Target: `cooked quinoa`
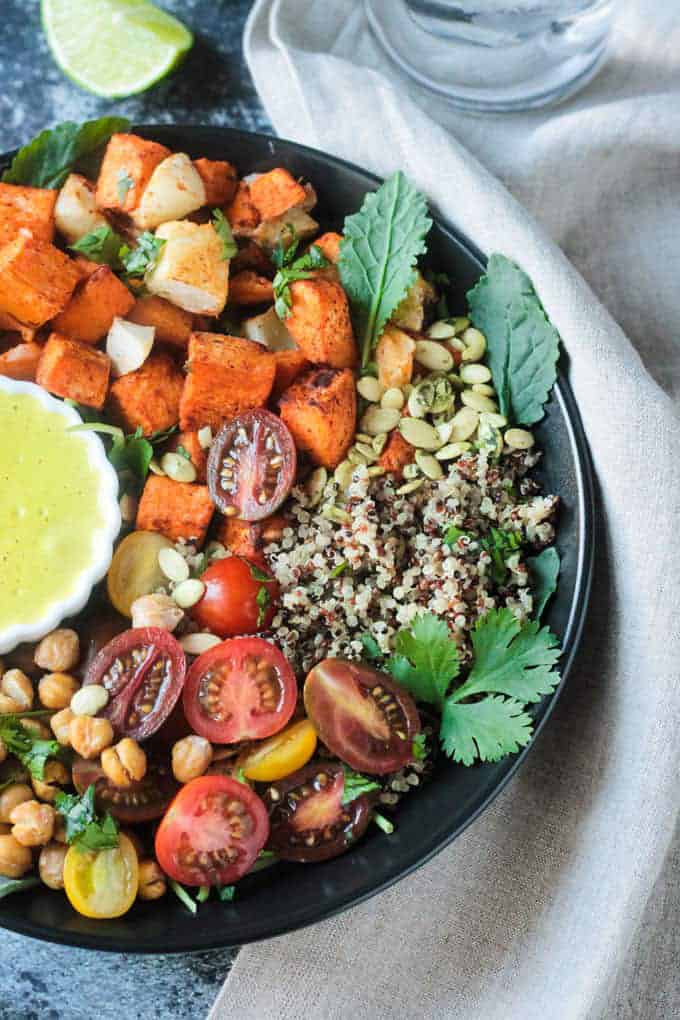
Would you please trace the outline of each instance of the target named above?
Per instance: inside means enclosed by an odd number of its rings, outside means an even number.
[[[339,502],[351,517],[344,525],[325,518],[302,488],[294,489],[288,525],[280,540],[265,547],[266,557],[281,586],[281,606],[269,631],[300,675],[326,655],[359,659],[364,653],[361,634],[372,634],[383,652],[390,652],[396,632],[424,610],[445,617],[465,659],[471,654],[470,633],[480,615],[493,607],[508,606],[521,621],[529,617],[533,611],[528,569],[518,550],[506,561],[508,572],[501,588],[493,583],[490,554],[479,543],[492,527],[519,532],[536,552],[553,541],[558,497],[541,495],[537,484],[527,474],[541,456],[534,451],[505,454],[497,461],[489,461],[484,451],[457,460],[441,481],[426,481],[417,491],[398,496],[398,483],[389,475],[370,477],[365,466],[357,465],[350,486]],[[450,524],[466,532],[451,548],[442,539]]]

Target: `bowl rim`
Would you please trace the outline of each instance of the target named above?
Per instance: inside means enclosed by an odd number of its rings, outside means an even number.
[[[560,682],[546,703],[542,717],[536,722],[531,742],[517,754],[507,772],[465,820],[426,850],[404,864],[394,867],[381,881],[361,892],[338,897],[333,904],[316,910],[313,916],[301,921],[294,920],[269,927],[266,932],[225,940],[216,927],[215,934],[191,939],[191,924],[181,936],[173,935],[174,946],[169,946],[160,937],[148,940],[141,946],[132,941],[113,938],[104,940],[97,934],[61,930],[21,918],[4,918],[0,908],[0,927],[53,943],[106,952],[173,955],[236,947],[280,936],[319,923],[367,901],[409,875],[428,862],[449,845],[480,817],[515,776],[526,760],[553,711],[570,675],[584,629],[591,592],[595,558],[596,534],[595,518],[596,494],[593,467],[585,431],[568,375],[568,356],[562,351],[553,392],[563,417],[574,461],[579,519],[583,524],[575,570],[574,593],[562,643],[561,674]],[[352,162],[284,137],[229,126],[174,123],[133,124],[129,130],[151,135],[185,134],[189,143],[192,136],[207,132],[222,136],[237,145],[239,139],[256,139],[266,144],[273,155],[279,145],[321,159],[379,186],[384,179]],[[483,270],[487,261],[487,256],[428,200],[431,218],[444,233],[452,237]],[[0,155],[0,169],[12,159],[15,151]]]
[[[37,641],[59,626],[63,620],[81,611],[90,599],[93,589],[107,572],[113,553],[113,546],[121,528],[121,518],[118,500],[118,479],[115,471],[108,459],[103,445],[95,433],[83,431],[78,437],[85,447],[89,461],[99,478],[98,504],[103,518],[101,526],[93,534],[93,557],[78,578],[77,585],[71,594],[52,603],[40,618],[26,623],[18,623],[0,632],[0,653],[6,654],[22,643]],[[0,375],[0,393],[28,394],[47,411],[58,414],[73,426],[83,425],[83,420],[74,407],[57,399],[35,383],[15,380]]]

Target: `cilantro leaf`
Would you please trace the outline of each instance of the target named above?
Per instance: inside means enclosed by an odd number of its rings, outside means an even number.
[[[142,276],[155,265],[165,244],[165,240],[157,237],[149,231],[145,231],[138,237],[136,246],[131,250],[126,244],[122,246],[119,252],[120,260],[128,277]]]
[[[473,667],[465,683],[454,691],[449,700],[457,702],[470,696],[485,693],[503,694],[522,703],[536,703],[544,695],[552,692],[559,681],[559,675],[553,668],[561,654],[556,637],[547,627],[541,628],[537,620],[522,624],[508,608],[491,610],[478,621],[471,637],[474,654]]]
[[[119,117],[105,117],[83,123],[65,122],[42,132],[26,145],[20,149],[3,175],[2,180],[7,183],[53,189],[60,188],[69,173],[76,168],[80,161],[96,152],[117,132],[126,131],[131,124],[127,119]]]
[[[332,579],[339,577],[349,568],[349,562],[345,560],[339,564],[330,572],[329,577]]]
[[[469,537],[467,532],[464,531],[453,525],[450,525],[444,534],[443,539],[444,543],[452,547],[456,546],[459,539],[463,537]]]
[[[124,245],[123,239],[109,226],[102,226],[86,234],[69,247],[74,251],[95,262],[107,265],[114,269],[120,268],[119,251]]]
[[[367,633],[363,633],[358,637],[363,646],[365,656],[371,661],[381,661],[383,658],[383,654],[378,643],[372,635]]]
[[[522,544],[522,537],[520,532],[514,531],[506,531],[491,527],[489,535],[480,540],[480,546],[491,556],[492,562],[490,577],[493,583],[499,586],[505,582],[508,572],[506,561],[512,554],[520,549]]]
[[[148,474],[149,466],[154,454],[154,446],[163,443],[176,431],[175,427],[144,436],[140,426],[132,435],[125,435],[122,429],[104,422],[91,422],[74,426],[68,431],[92,431],[111,436],[112,442],[107,457],[118,473],[130,471],[142,483]]]
[[[233,901],[235,894],[237,888],[233,885],[216,886],[218,897],[222,902],[229,902]]]
[[[42,781],[44,777],[44,769],[47,759],[51,757],[57,757],[62,751],[61,745],[55,740],[46,740],[35,736],[33,732],[22,725],[19,719],[10,715],[0,716],[0,736],[8,752],[18,758],[21,763],[28,769],[32,777]]]
[[[343,765],[344,777],[344,785],[341,805],[349,804],[360,796],[380,789],[380,785],[371,778],[356,772]]]
[[[264,624],[271,601],[271,596],[267,587],[264,584],[259,587],[256,597],[256,603],[258,607],[257,628],[260,629]]]
[[[414,737],[413,742],[412,752],[414,760],[419,761],[425,760],[427,756],[427,746],[425,734],[421,732]]]
[[[221,209],[215,208],[213,212],[212,224],[222,243],[223,248],[221,256],[222,260],[229,260],[235,257],[238,252],[238,246],[233,237],[231,226]]]
[[[499,398],[500,412],[521,424],[530,425],[540,420],[544,413],[543,407],[555,381],[560,339],[556,330],[547,317],[529,278],[516,264],[503,255],[495,254],[489,258],[487,272],[467,295],[472,322],[486,335],[488,363]]]
[[[95,790],[94,784],[91,784],[82,796],[68,794],[61,792],[55,796],[55,809],[64,817],[66,842],[83,851],[96,851],[115,848],[119,845],[118,827],[111,815],[107,813],[102,819],[97,814],[94,802]]]
[[[129,175],[124,167],[118,171],[116,186],[117,196],[121,206],[124,205],[126,199],[129,192],[134,186],[135,182]]]
[[[534,615],[536,619],[540,619],[547,603],[557,587],[557,582],[560,570],[560,558],[556,547],[548,547],[534,557],[526,558],[530,573],[534,602]]]
[[[256,565],[247,561],[252,578],[260,582],[268,583],[272,581],[272,576],[266,573]]]
[[[465,765],[471,765],[478,758],[482,761],[498,761],[507,754],[514,753],[530,741],[532,730],[532,719],[524,712],[522,703],[513,700],[490,696],[474,703],[460,704],[448,699],[444,707],[441,726],[441,737],[444,751],[456,761]]]
[[[451,682],[458,674],[460,667],[458,648],[451,637],[445,620],[430,613],[418,615],[409,630],[403,629],[398,632],[395,643],[396,654],[389,662],[388,667],[394,678],[418,700],[441,706]]]
[[[279,241],[272,254],[272,260],[278,269],[273,281],[276,314],[283,320],[291,314],[292,300],[290,286],[292,282],[310,278],[315,270],[329,266],[329,264],[322,252],[316,245],[312,245],[306,253],[296,259],[299,242],[292,227],[290,227],[294,239],[286,250]]]
[[[0,876],[0,900],[8,895],[28,889],[40,885],[40,879],[34,876],[30,876],[19,879],[8,878],[4,876]]]
[[[398,171],[384,182],[376,191],[367,195],[359,211],[345,219],[338,266],[341,281],[351,303],[363,367],[368,363],[387,322],[416,279],[416,260],[425,250],[425,238],[433,222],[428,216],[425,197],[417,191],[402,172]]]

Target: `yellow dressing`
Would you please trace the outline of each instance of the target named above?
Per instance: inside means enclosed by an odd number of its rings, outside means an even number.
[[[105,522],[100,503],[101,477],[89,461],[87,444],[82,434],[69,432],[70,423],[63,415],[48,410],[31,394],[0,391],[0,629],[40,620],[53,605],[75,593],[80,577],[95,558],[95,534]]]

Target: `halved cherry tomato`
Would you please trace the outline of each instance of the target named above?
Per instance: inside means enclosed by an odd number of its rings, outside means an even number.
[[[325,659],[312,669],[305,682],[304,697],[306,710],[320,737],[330,750],[354,769],[371,774],[385,774],[399,769],[413,759],[413,739],[420,730],[420,719],[413,699],[388,676],[360,663],[336,659]]]
[[[216,561],[200,577],[206,588],[204,595],[191,611],[193,617],[200,626],[224,638],[266,630],[274,617],[279,597],[279,585],[273,576],[259,564],[253,564],[240,556],[231,556]]]
[[[95,803],[100,811],[109,813],[121,822],[132,824],[152,820],[161,816],[180,787],[174,778],[168,760],[148,754],[147,759],[147,769],[143,778],[124,788],[113,785],[97,761],[76,758],[72,767],[73,784],[82,795],[92,783],[95,787]]]
[[[163,871],[175,880],[190,886],[231,884],[250,870],[267,839],[269,832],[267,812],[260,798],[245,784],[225,776],[203,776],[187,783],[175,797],[159,826],[155,842],[156,857]]]
[[[84,851],[76,846],[70,847],[64,860],[64,888],[71,905],[81,914],[87,917],[99,919],[119,917],[127,912],[136,898],[138,887],[138,858],[132,842],[124,834],[119,833],[119,847],[94,852]]]
[[[129,629],[108,643],[93,660],[87,672],[84,684],[101,684],[109,691],[110,700],[101,714],[109,719],[117,733],[139,740],[147,738],[159,729],[178,701],[184,682],[186,667],[184,651],[168,631],[157,627]]]
[[[282,859],[303,862],[321,861],[337,856],[342,853],[364,833],[371,818],[372,801],[369,796],[363,794],[344,806],[342,802],[344,791],[344,771],[339,764],[317,761],[271,786],[263,796],[270,813],[271,832],[268,846]]]
[[[292,668],[279,650],[272,644],[260,638],[240,638],[223,642],[198,657],[190,668],[184,688],[183,703],[185,714],[193,730],[214,743],[230,744],[246,739],[261,739],[281,730],[291,718],[297,698],[297,686]]]
[[[238,759],[237,764],[242,770],[246,778],[258,782],[271,782],[281,779],[302,768],[312,757],[316,749],[317,737],[313,726],[307,718],[289,726],[274,736],[250,749]]]
[[[236,516],[245,521],[258,521],[273,513],[285,500],[295,480],[297,458],[295,443],[287,427],[280,418],[266,410],[256,409],[244,413],[223,426],[211,446],[207,469],[209,490],[216,505],[226,516]]]
[[[126,536],[118,545],[113,556],[107,577],[107,589],[110,601],[116,610],[125,616],[131,617],[131,606],[137,598],[154,592],[166,582],[158,561],[158,553],[163,548],[172,547],[172,542],[164,536],[156,532],[134,531]]]

